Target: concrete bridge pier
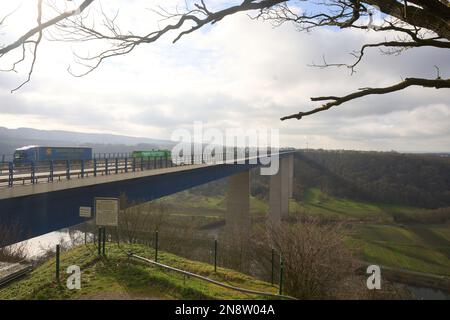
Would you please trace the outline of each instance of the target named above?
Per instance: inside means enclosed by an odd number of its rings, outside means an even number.
[[[227,211],[226,214],[226,229],[233,234],[244,232],[248,233],[250,226],[250,173],[248,169],[246,171],[232,175],[228,179]]]
[[[270,177],[269,204],[269,220],[278,222],[289,215],[289,198],[291,198],[293,193],[294,160],[293,154],[287,155],[289,156],[280,157],[280,163],[278,173]]]
[[[222,262],[242,272],[248,271],[249,263],[249,237],[251,233],[250,200],[250,171],[248,170],[233,175],[228,178],[227,210],[226,215],[226,225],[220,241],[220,245],[222,253]]]

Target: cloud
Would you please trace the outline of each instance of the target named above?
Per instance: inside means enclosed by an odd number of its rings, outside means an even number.
[[[188,128],[196,121],[203,121],[208,127],[279,128],[283,144],[303,147],[307,139],[311,146],[321,148],[425,150],[449,150],[450,96],[448,90],[413,88],[389,95],[363,98],[299,121],[279,122],[279,117],[318,106],[310,101],[310,96],[345,95],[362,87],[391,85],[406,77],[432,77],[436,75],[434,65],[439,65],[442,76],[450,73],[450,59],[445,50],[427,49],[408,50],[399,56],[384,56],[375,49],[369,50],[354,76],[346,68],[320,69],[307,66],[312,63],[321,63],[324,55],[328,62],[353,62],[350,52],[358,49],[363,43],[380,41],[380,36],[373,32],[322,29],[309,34],[299,33],[290,24],[275,29],[268,23],[250,20],[244,13],[227,18],[213,26],[186,36],[175,44],[171,44],[175,34],[162,38],[158,43],[140,46],[130,55],[108,60],[95,72],[84,78],[74,78],[66,72],[67,65],[73,65],[72,50],[85,52],[99,50],[99,45],[58,43],[45,41],[42,46],[32,83],[13,95],[8,92],[26,74],[0,74],[0,118],[2,125],[14,127],[29,125],[62,129],[105,132],[167,139],[173,130],[181,127]],[[122,11],[118,19],[125,30],[142,31],[150,26],[157,26],[157,21],[149,19],[150,11],[144,9],[148,4],[137,0],[121,4]],[[108,2],[106,10],[113,10],[117,2]],[[214,5],[221,8],[226,1],[215,1]],[[173,1],[166,5],[173,6]]]

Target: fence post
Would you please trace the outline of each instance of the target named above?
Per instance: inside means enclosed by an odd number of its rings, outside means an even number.
[[[158,230],[156,230],[155,235],[155,262],[157,262],[158,256],[158,242],[159,238],[158,234]]]
[[[273,248],[272,247],[271,254],[271,283],[273,286],[274,282],[274,264],[275,252]]]
[[[219,240],[215,239],[214,244],[214,272],[217,272],[217,253],[218,245],[218,241]]]
[[[128,159],[129,158],[125,157],[125,171],[123,172],[127,173],[128,171]]]
[[[147,157],[147,169],[148,171],[151,167],[150,162],[150,157]]]
[[[31,163],[31,183],[34,184],[35,184],[35,163],[33,160]]]
[[[105,158],[105,175],[106,175],[110,174],[108,172],[108,158]]]
[[[85,160],[82,160],[81,163],[81,177],[84,178],[85,170]]]
[[[13,164],[12,162],[9,162],[8,165],[9,174],[8,179],[8,186],[11,187],[13,186],[14,175]]]
[[[60,244],[56,245],[56,271],[56,279],[59,284],[60,280]]]
[[[102,238],[103,245],[102,248],[102,253],[105,257],[106,253],[106,248],[105,250],[106,244],[106,227],[103,227]]]
[[[102,240],[101,242],[102,238],[102,228],[100,228],[102,227],[98,228],[98,240],[97,238],[98,246],[98,256],[102,255],[101,254],[101,244]]]
[[[283,291],[283,280],[284,266],[282,257],[280,254],[280,277],[279,290],[279,294],[282,295]]]
[[[169,167],[168,164],[168,156],[166,152],[165,157],[165,168]]]
[[[67,180],[70,180],[70,160],[66,160],[66,176]]]
[[[95,157],[93,162],[94,170],[94,177],[98,176],[97,175],[97,160]]]
[[[135,172],[136,170],[136,159],[134,156],[132,159],[132,171]]]
[[[115,174],[118,174],[118,159],[116,156],[115,161]]]
[[[54,176],[54,165],[53,160],[50,160],[50,172],[49,181],[52,182],[53,182]]]

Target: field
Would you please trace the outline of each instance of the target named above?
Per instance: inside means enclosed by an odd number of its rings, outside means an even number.
[[[337,198],[324,194],[318,189],[311,189],[306,191],[303,202],[290,201],[290,211],[293,215],[304,214],[329,218],[336,220],[345,220],[351,223],[353,229],[347,243],[355,250],[356,254],[364,261],[407,270],[444,275],[450,276],[450,225],[404,224],[398,224],[394,222],[393,215],[399,213],[406,215],[413,215],[422,209],[388,204],[374,203]],[[183,212],[182,215],[203,215],[210,214],[210,220],[223,219],[226,207],[225,196],[205,197],[184,192],[168,197],[168,203],[175,203],[179,205],[173,205],[170,211]],[[263,216],[268,210],[267,202],[251,196],[251,213],[253,217]]]
[[[50,259],[38,267],[23,279],[8,286],[0,289],[0,300],[5,299],[261,299],[261,296],[251,295],[220,287],[216,285],[193,278],[186,278],[182,275],[164,270],[159,267],[149,265],[127,258],[126,251],[131,250],[141,256],[153,258],[153,249],[140,245],[127,245],[107,244],[107,257],[98,258],[94,245],[81,245],[63,253],[61,257],[61,286],[55,280],[55,264],[54,259]],[[218,268],[217,273],[214,272],[214,267],[208,264],[184,259],[169,253],[161,252],[158,256],[158,261],[165,264],[205,276],[218,281],[227,283],[232,285],[265,292],[277,293],[277,288],[267,283],[228,269]],[[82,271],[80,290],[68,290],[65,285],[66,277],[65,269],[71,265],[79,265]]]
[[[448,236],[450,235],[450,226],[425,226],[421,225],[409,226],[381,225],[364,225],[355,227],[354,233],[349,240],[350,245],[357,247],[363,260],[369,262],[413,271],[450,276],[450,241]]]

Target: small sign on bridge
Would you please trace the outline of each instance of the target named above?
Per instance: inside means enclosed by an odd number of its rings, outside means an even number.
[[[95,206],[96,224],[99,226],[103,226],[107,227],[109,226],[113,227],[118,226],[119,206],[120,208],[119,199],[115,198],[103,198],[97,197],[99,198],[95,198]]]
[[[79,216],[82,217],[86,218],[90,218],[92,217],[91,208],[92,207],[87,207],[81,206],[79,210]]]

